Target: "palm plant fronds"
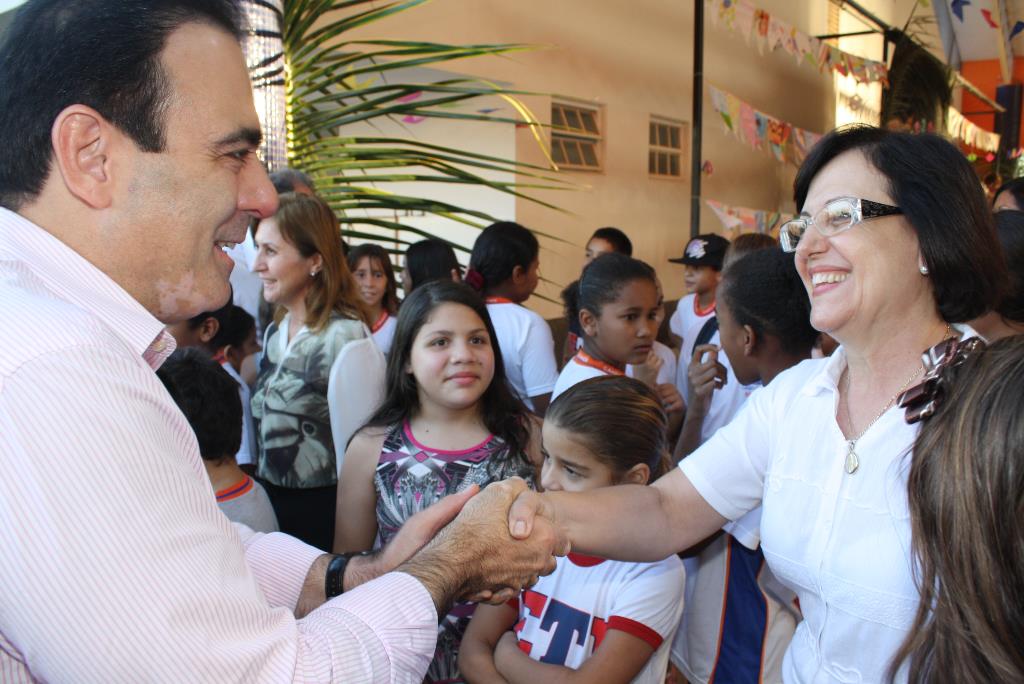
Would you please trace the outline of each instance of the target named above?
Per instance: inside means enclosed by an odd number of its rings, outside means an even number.
[[[429,70],[443,68],[451,62],[484,56],[506,56],[532,48],[521,44],[486,44],[452,45],[434,42],[350,37],[353,31],[424,4],[427,0],[284,0],[278,12],[282,51],[250,65],[255,88],[283,85],[288,165],[308,173],[316,181],[318,191],[338,214],[346,236],[394,244],[393,251],[408,243],[406,236],[438,237],[409,218],[429,215],[477,230],[498,219],[482,209],[428,197],[432,188],[459,186],[487,189],[554,209],[558,208],[534,195],[536,191],[573,188],[572,184],[557,177],[558,168],[551,159],[541,125],[519,97],[533,94],[482,79],[445,74],[445,78],[430,78]],[[547,158],[545,166],[403,136],[394,131],[425,120],[483,123],[496,126],[527,126]],[[500,98],[501,106],[480,109],[481,98]],[[272,7],[276,0],[247,0],[263,7]],[[565,241],[553,234],[537,233],[553,240]],[[465,253],[467,246],[452,243],[454,247]]]

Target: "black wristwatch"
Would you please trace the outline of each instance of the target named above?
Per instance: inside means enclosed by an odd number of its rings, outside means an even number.
[[[344,593],[344,578],[346,568],[349,562],[353,557],[370,555],[373,551],[364,551],[364,552],[348,554],[334,554],[327,567],[325,574],[325,593],[327,600]]]

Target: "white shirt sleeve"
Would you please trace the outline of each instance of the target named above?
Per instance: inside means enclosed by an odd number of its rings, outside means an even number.
[[[639,563],[616,595],[608,620],[607,628],[624,631],[645,641],[654,649],[659,648],[663,640],[671,638],[678,626],[683,608],[685,577],[682,562],[674,556],[657,563]]]
[[[531,311],[532,315],[528,319],[526,335],[521,351],[522,375],[527,396],[532,397],[551,393],[559,374],[555,357],[553,336],[550,327],[545,320]]]
[[[706,501],[717,511],[729,520],[735,520],[760,505],[763,496],[765,475],[769,463],[772,422],[771,405],[775,384],[754,391],[734,419],[715,433],[712,437],[693,453],[681,461],[679,467]]]
[[[0,377],[0,556],[0,644],[0,671],[42,681],[108,682],[115,681],[364,681],[419,682],[433,653],[437,619],[432,600],[421,584],[408,575],[392,574],[327,603],[300,621],[291,614],[310,564],[320,552],[282,534],[256,535],[232,526],[218,508],[187,424],[150,369],[121,350],[81,346],[39,356]]]

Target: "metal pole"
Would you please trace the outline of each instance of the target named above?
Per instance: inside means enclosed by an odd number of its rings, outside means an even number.
[[[702,137],[703,70],[704,6],[704,0],[694,0],[694,52],[692,105],[691,144],[691,219],[690,234],[692,238],[700,233],[701,185],[702,161],[701,145]]]

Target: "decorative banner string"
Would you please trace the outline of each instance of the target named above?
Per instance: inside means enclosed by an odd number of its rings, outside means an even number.
[[[775,229],[783,223],[791,219],[793,215],[777,211],[760,210],[728,205],[706,198],[705,203],[712,209],[727,231],[727,237],[732,238],[743,233],[753,233],[772,234]]]
[[[967,119],[956,109],[950,105],[947,115],[947,131],[949,135],[962,141],[971,147],[985,151],[994,152],[998,151],[1000,140],[1000,135],[983,129]]]
[[[820,139],[821,135],[792,125],[753,108],[752,106],[736,97],[709,84],[708,87],[713,106],[720,116],[726,128],[742,141],[756,149],[770,150],[778,162],[789,162],[798,166],[804,159],[809,151]]]
[[[888,69],[884,63],[852,55],[807,34],[763,10],[754,7],[744,0],[704,0],[711,10],[709,15],[713,24],[721,23],[731,30],[741,35],[747,43],[753,38],[759,51],[763,54],[765,49],[774,50],[780,47],[795,58],[798,64],[804,64],[817,68],[819,72],[824,72],[826,68],[844,75],[851,75],[860,83],[876,82],[887,83]]]

